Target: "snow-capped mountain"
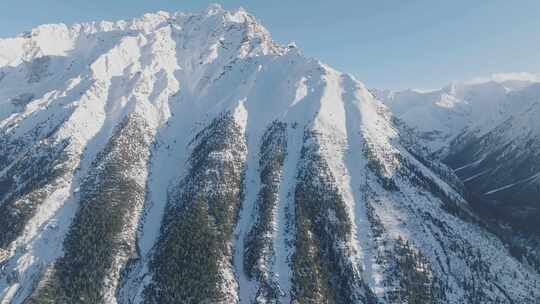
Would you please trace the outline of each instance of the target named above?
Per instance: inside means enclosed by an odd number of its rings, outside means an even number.
[[[444,89],[427,92],[410,91],[398,92],[381,92],[375,93],[392,109],[396,116],[417,132],[426,144],[447,164],[452,167],[469,191],[468,200],[482,217],[496,222],[500,225],[509,225],[520,234],[534,237],[524,248],[514,240],[511,246],[517,255],[526,258],[538,268],[540,264],[540,225],[537,221],[540,217],[540,119],[540,77],[530,74],[499,74],[489,79],[460,83],[454,83]],[[536,252],[530,252],[532,247],[536,247]]]
[[[426,91],[413,90],[397,91],[388,91],[372,90],[376,97],[381,100],[391,109],[393,114],[401,119],[418,132],[425,143],[431,150],[444,155],[448,154],[448,146],[451,141],[465,134],[477,137],[481,137],[492,131],[510,118],[525,115],[533,118],[532,110],[538,105],[538,87],[540,83],[540,78],[532,74],[517,74],[496,74],[488,79],[478,79],[467,82],[454,82],[440,90]],[[540,130],[540,123],[535,122],[528,124],[524,124],[527,129],[516,134],[508,134],[512,138],[517,134],[527,133],[529,129],[533,132]]]
[[[0,303],[537,303],[540,296],[540,275],[533,267],[515,258],[496,235],[487,230],[465,201],[463,185],[450,169],[431,158],[406,129],[393,121],[386,107],[371,94],[362,83],[304,55],[294,45],[282,46],[274,42],[267,31],[245,10],[230,11],[214,6],[199,14],[161,12],[126,21],[41,26],[18,37],[0,41]]]

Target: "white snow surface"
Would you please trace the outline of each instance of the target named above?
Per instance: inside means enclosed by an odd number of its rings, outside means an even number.
[[[513,121],[514,125],[512,129],[505,134],[507,142],[519,136],[527,136],[529,131],[540,135],[540,121],[535,118],[540,108],[540,79],[537,74],[525,73],[501,73],[488,77],[474,79],[466,82],[454,82],[439,90],[425,92],[416,90],[396,91],[380,91],[374,90],[376,96],[381,100],[392,110],[393,114],[423,135],[428,146],[435,152],[445,148],[456,137],[465,135],[480,137],[488,133],[509,120]]]

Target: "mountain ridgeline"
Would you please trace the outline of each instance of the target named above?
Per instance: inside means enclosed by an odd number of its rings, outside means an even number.
[[[471,204],[466,183],[418,142],[415,129],[405,126],[360,82],[302,54],[295,45],[282,46],[245,10],[227,11],[215,5],[198,14],[160,12],[127,21],[45,25],[14,38],[0,39],[0,303],[156,304],[161,303],[367,303],[538,303],[540,299],[540,272],[531,262],[512,253],[507,241]]]
[[[466,198],[475,212],[508,246],[512,255],[540,270],[540,225],[537,220],[540,216],[540,149],[540,125],[537,118],[540,113],[540,79],[532,74],[496,74],[490,79],[474,82],[454,83],[443,89],[429,92],[408,91],[379,93],[380,97],[393,111],[400,120],[412,128],[411,132],[416,133],[423,144],[430,147],[435,157],[452,167],[464,185]]]

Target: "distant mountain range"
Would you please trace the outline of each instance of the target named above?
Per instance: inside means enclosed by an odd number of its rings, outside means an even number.
[[[414,129],[423,143],[430,147],[435,156],[451,167],[464,183],[468,191],[467,199],[481,217],[495,224],[502,235],[514,235],[517,231],[520,237],[510,242],[510,247],[514,254],[527,260],[537,268],[540,264],[540,222],[540,143],[540,78],[532,74],[499,74],[492,79],[465,83],[454,83],[443,89],[427,92],[410,91],[396,92],[376,92],[375,94],[389,106],[397,117]]]

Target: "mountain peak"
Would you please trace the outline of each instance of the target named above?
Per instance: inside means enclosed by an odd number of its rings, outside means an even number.
[[[208,15],[212,15],[220,13],[222,13],[225,11],[221,5],[217,3],[212,3],[204,10],[204,14]]]
[[[79,52],[78,47],[85,48],[89,47],[86,43],[90,37],[96,37],[101,44],[111,43],[110,39],[120,36],[132,36],[139,33],[145,36],[152,35],[157,31],[171,27],[175,33],[175,40],[191,40],[190,36],[202,37],[204,35],[211,37],[218,37],[218,42],[211,38],[206,48],[213,48],[215,43],[229,42],[235,44],[227,46],[241,50],[239,56],[249,56],[249,52],[259,52],[263,54],[275,53],[280,54],[285,52],[286,48],[277,44],[273,41],[269,32],[251,15],[241,8],[234,11],[228,11],[217,5],[212,5],[200,13],[191,13],[158,11],[127,20],[76,23],[70,26],[61,23],[41,25],[15,38],[0,39],[0,51],[2,55],[0,59],[0,67],[7,65],[12,66],[43,56],[63,56],[71,52]]]

